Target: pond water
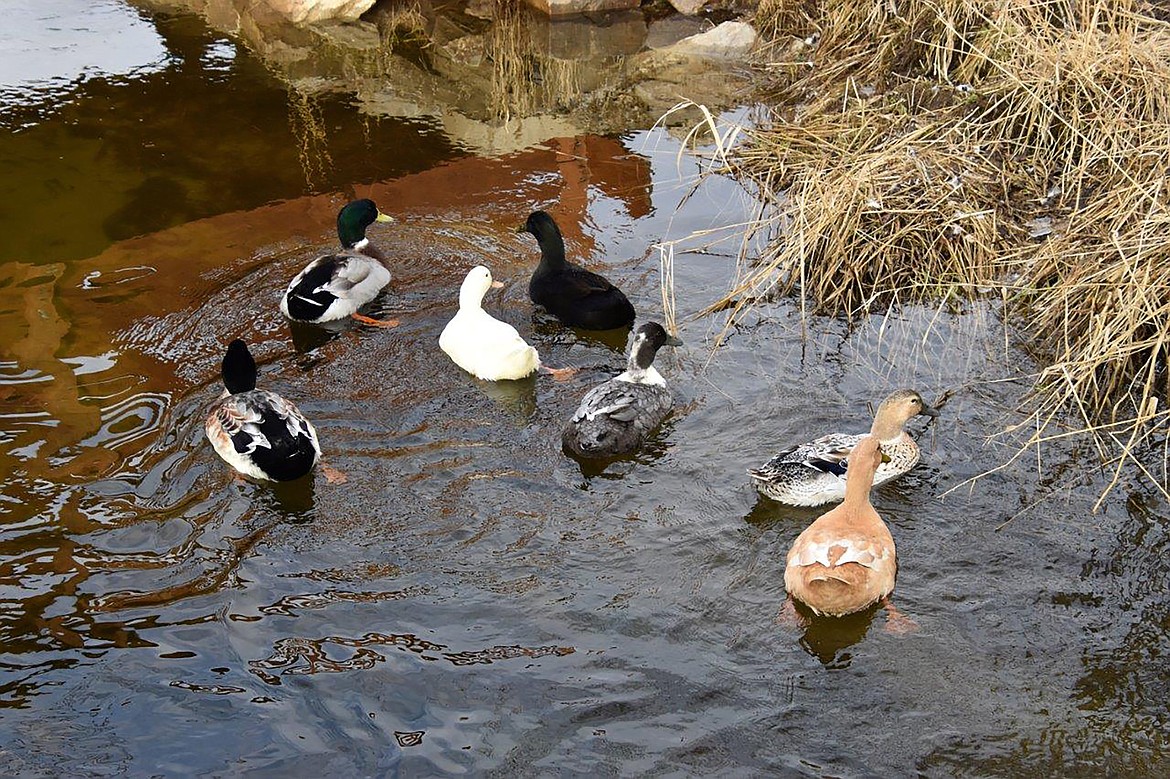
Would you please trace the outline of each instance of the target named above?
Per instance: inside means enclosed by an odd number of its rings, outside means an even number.
[[[189,16],[146,13],[112,1],[60,5],[56,24],[16,3],[20,33],[1,50],[0,229],[0,768],[5,775],[751,775],[1170,775],[1170,589],[1168,508],[1128,474],[1095,514],[1092,506],[1113,475],[1073,438],[1012,462],[1017,438],[996,434],[1014,423],[1029,366],[991,308],[902,310],[858,324],[802,317],[797,301],[776,301],[726,333],[720,315],[697,316],[727,288],[735,271],[736,231],[686,238],[740,222],[750,206],[735,183],[715,177],[692,192],[702,162],[682,153],[676,133],[639,127],[619,136],[565,135],[505,156],[474,154],[425,117],[359,116],[343,93],[311,101],[326,137],[305,146],[304,101],[244,48]],[[922,437],[924,464],[873,497],[897,540],[901,568],[894,602],[920,626],[912,635],[888,634],[881,613],[797,628],[779,621],[787,545],[818,512],[783,508],[755,495],[744,472],[790,442],[835,429],[865,429],[872,404],[899,385],[951,400]],[[644,317],[663,318],[661,240],[676,240],[672,298],[684,346],[659,359],[679,407],[641,454],[587,468],[560,453],[560,428],[589,386],[622,369],[624,344],[569,331],[533,314],[525,289],[538,250],[516,227],[537,206],[558,216],[573,257],[621,282]],[[293,399],[317,426],[328,463],[349,478],[334,486],[321,475],[278,488],[235,479],[202,437],[224,346],[238,335],[253,344],[265,386]],[[399,222],[370,230],[396,276],[371,313],[400,318],[400,328],[290,328],[275,307],[287,279],[334,239],[334,214],[350,195],[370,196]],[[436,347],[466,269],[484,262],[505,285],[487,308],[517,326],[550,364],[586,367],[575,379],[483,384],[458,371]],[[9,64],[50,41],[69,55],[12,71]]]

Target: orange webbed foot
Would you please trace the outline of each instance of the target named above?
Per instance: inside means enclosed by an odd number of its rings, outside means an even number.
[[[338,485],[348,483],[348,477],[344,472],[326,465],[321,465],[320,469],[325,478],[327,483],[331,485]]]
[[[355,312],[350,317],[357,321],[366,324],[386,328],[391,328],[399,326],[400,321],[396,319],[381,320],[366,316]]]
[[[888,598],[882,601],[882,606],[886,609],[887,617],[884,629],[885,632],[892,635],[907,635],[918,631],[919,627],[918,623],[897,609]]]
[[[581,370],[575,367],[557,368],[553,368],[542,365],[540,371],[547,373],[556,381],[564,381],[568,380]]]

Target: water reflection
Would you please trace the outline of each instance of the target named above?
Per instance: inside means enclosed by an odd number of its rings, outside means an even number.
[[[864,639],[873,620],[877,608],[871,608],[863,612],[835,618],[818,618],[806,609],[798,605],[796,607],[806,622],[799,639],[800,646],[810,655],[818,659],[827,670],[838,671],[849,668],[853,656],[845,650]]]
[[[519,424],[523,424],[530,420],[536,412],[538,375],[534,374],[520,380],[488,381],[473,378],[469,379],[505,414]]]
[[[35,107],[25,98],[15,106],[1,93],[0,158],[7,174],[0,183],[0,201],[20,206],[0,210],[0,261],[29,258],[38,263],[47,250],[56,262],[95,255],[114,241],[225,212],[326,189],[337,189],[422,169],[461,154],[434,125],[417,119],[370,119],[355,123],[343,97],[292,93],[253,56],[219,57],[229,42],[192,17],[159,13],[147,16],[169,54],[159,68],[120,76],[116,70],[81,83],[35,92]],[[201,65],[210,51],[221,67],[209,72]],[[122,3],[105,2],[101,5],[127,11]],[[118,38],[103,43],[118,52]],[[50,29],[38,33],[53,41]],[[54,107],[50,115],[41,106]]]
[[[546,656],[562,657],[574,653],[575,648],[560,646],[494,646],[483,649],[444,653],[446,646],[408,634],[367,633],[358,637],[330,636],[318,639],[288,638],[277,640],[269,657],[249,662],[251,672],[270,685],[281,685],[283,676],[343,673],[358,670],[368,670],[387,659],[380,647],[390,647],[409,653],[424,661],[445,660],[455,666],[484,665],[520,658],[534,659]]]

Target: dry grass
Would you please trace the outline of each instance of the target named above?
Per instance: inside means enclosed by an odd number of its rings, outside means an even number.
[[[1138,0],[885,0],[762,0],[758,19],[774,40],[763,64],[765,93],[778,108],[769,125],[749,131],[747,143],[728,159],[728,167],[761,194],[766,228],[780,236],[756,263],[742,266],[737,286],[713,308],[731,308],[733,319],[762,296],[796,292],[814,310],[852,317],[897,303],[990,293],[1009,301],[1044,368],[1033,392],[1041,441],[1054,421],[1074,412],[1118,477],[1124,467],[1146,468],[1135,453],[1164,429],[1170,353],[1170,218],[1166,205],[1170,157],[1170,28]],[[1164,490],[1164,474],[1146,474]]]
[[[494,116],[507,122],[516,117],[526,117],[547,111],[551,108],[568,106],[583,94],[581,83],[582,72],[590,66],[588,62],[551,57],[540,41],[541,27],[533,22],[538,13],[520,0],[500,0],[495,7],[495,20],[488,39],[488,51],[492,66],[491,83],[488,104]]]

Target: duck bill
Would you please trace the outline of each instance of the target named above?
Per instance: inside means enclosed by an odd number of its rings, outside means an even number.
[[[668,346],[677,347],[683,345],[683,341],[679,338],[672,335],[668,335],[664,345]]]
[[[940,413],[936,408],[928,405],[923,401],[922,407],[919,414],[928,416],[932,418],[938,418]]]
[[[494,289],[499,289],[504,287],[504,283],[500,281],[493,280],[489,286]]]
[[[386,214],[379,212],[376,218],[376,222],[382,222],[387,223],[396,221],[394,218]]]

